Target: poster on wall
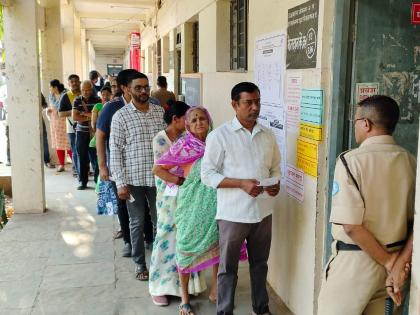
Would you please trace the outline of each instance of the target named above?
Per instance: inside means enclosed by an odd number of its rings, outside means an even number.
[[[315,68],[317,59],[318,24],[319,10],[319,0],[311,0],[288,10],[287,46],[287,54],[286,61],[287,69],[300,69]]]
[[[282,175],[281,184],[285,185],[286,163],[286,140],[285,111],[283,99],[283,91],[285,67],[285,61],[286,35],[283,31],[264,35],[257,37],[255,49],[255,81],[259,88],[261,93],[261,106],[259,122],[269,128],[274,132],[280,150],[281,158],[281,171]]]
[[[288,195],[294,198],[301,203],[304,201],[304,172],[290,164],[287,164],[287,180],[286,191]]]
[[[300,117],[300,103],[301,99],[302,79],[302,72],[288,72],[286,79],[286,86],[285,99],[287,110],[287,115],[286,113],[287,121],[287,131],[294,133],[299,133]]]

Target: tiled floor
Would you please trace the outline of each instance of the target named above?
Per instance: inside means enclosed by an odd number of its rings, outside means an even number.
[[[41,215],[15,215],[0,236],[0,314],[11,315],[17,314],[50,315],[78,314],[122,315],[135,314],[178,314],[177,307],[180,299],[174,299],[168,307],[160,308],[153,305],[149,296],[147,284],[134,279],[133,264],[130,258],[123,258],[119,255],[123,244],[121,240],[112,241],[112,236],[116,223],[116,218],[95,215],[96,196],[92,188],[83,192],[75,190],[76,183],[69,172],[57,173],[53,170],[46,169],[47,212]],[[248,274],[246,265],[242,265],[240,271],[235,314],[240,315],[251,315],[251,306]],[[206,293],[192,299],[192,304],[197,314],[215,314],[215,306],[208,301]],[[284,306],[272,304],[271,307],[273,314],[282,315],[291,314]]]

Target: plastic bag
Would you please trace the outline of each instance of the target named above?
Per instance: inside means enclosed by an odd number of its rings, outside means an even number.
[[[96,207],[98,215],[113,215],[117,214],[118,208],[118,201],[113,188],[111,181],[99,181],[99,190],[97,203]]]

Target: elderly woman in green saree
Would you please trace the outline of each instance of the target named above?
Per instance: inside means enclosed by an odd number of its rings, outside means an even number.
[[[193,315],[188,292],[189,273],[203,270],[213,266],[213,277],[209,297],[210,301],[215,301],[217,296],[217,272],[219,259],[218,240],[218,232],[215,218],[216,212],[216,190],[201,183],[200,173],[201,167],[201,159],[204,154],[206,137],[213,124],[209,114],[204,107],[193,107],[186,114],[186,134],[180,139],[163,155],[155,163],[154,174],[167,182],[169,187],[174,190],[178,189],[177,206],[175,213],[176,237],[176,258],[181,286],[181,297],[182,301],[179,307],[180,315]]]

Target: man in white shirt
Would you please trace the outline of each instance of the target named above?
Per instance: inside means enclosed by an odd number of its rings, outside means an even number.
[[[260,110],[260,90],[255,84],[248,82],[242,82],[233,87],[231,94],[232,106],[236,113],[236,117],[213,131],[206,140],[206,149],[202,164],[201,178],[204,183],[217,189],[217,210],[216,219],[218,223],[219,231],[220,260],[218,280],[217,315],[232,315],[233,311],[240,249],[245,240],[248,251],[252,293],[252,302],[253,314],[269,314],[269,301],[266,288],[267,266],[271,242],[271,229],[274,198],[279,192],[280,164],[280,155],[274,134],[268,129],[257,122]],[[265,179],[270,179],[276,183],[265,187],[259,183]]]

